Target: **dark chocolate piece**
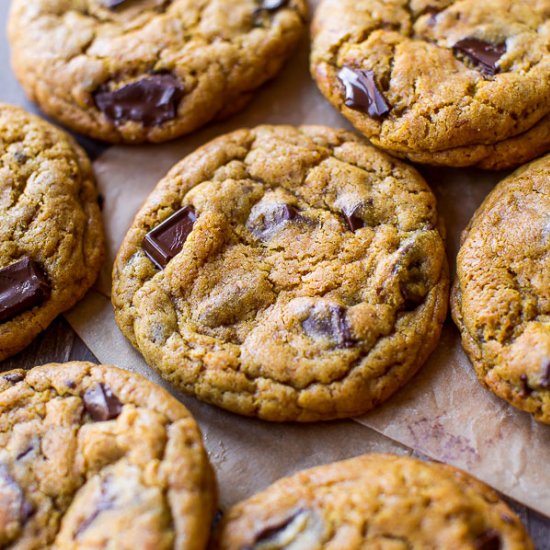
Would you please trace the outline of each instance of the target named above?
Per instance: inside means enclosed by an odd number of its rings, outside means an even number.
[[[547,359],[543,364],[542,369],[541,367],[540,387],[543,389],[550,389],[550,359]]]
[[[5,380],[13,384],[17,383],[25,379],[24,375],[20,373],[8,373],[3,376]]]
[[[299,211],[291,205],[284,203],[271,205],[247,222],[248,229],[255,235],[261,238],[266,236],[270,231],[277,228],[285,223],[296,219],[300,216]]]
[[[38,264],[29,258],[24,256],[24,258],[8,266],[0,271],[0,322],[5,322],[28,310],[29,310],[42,303],[50,296],[51,288],[44,273]]]
[[[128,0],[102,0],[103,5],[109,9],[113,9],[121,5],[127,1]]]
[[[73,536],[74,539],[78,539],[83,532],[89,527],[102,512],[112,509],[114,506],[115,499],[113,495],[109,493],[108,489],[109,487],[109,477],[101,482],[101,486],[99,498],[95,504],[95,508],[91,515],[84,519],[75,532]]]
[[[376,83],[374,71],[355,69],[348,67],[343,67],[338,73],[338,77],[345,86],[346,94],[345,105],[351,108],[363,111],[373,118],[378,119],[388,114],[390,110],[389,104]]]
[[[275,525],[268,527],[264,529],[256,535],[255,539],[253,544],[256,544],[269,541],[274,538],[283,531],[290,525],[299,517],[303,514],[306,513],[305,510],[298,510],[293,514],[286,519],[279,523]],[[249,546],[250,549],[254,548],[253,546]]]
[[[490,76],[494,76],[499,70],[497,64],[499,60],[506,52],[506,43],[497,44],[493,44],[471,37],[459,41],[453,47],[454,53],[459,53],[465,56],[476,65],[483,74]]]
[[[533,393],[533,389],[529,386],[529,382],[528,377],[525,373],[520,376],[521,386],[522,384],[521,392],[521,396],[524,398],[528,397]]]
[[[164,269],[171,259],[173,259],[182,249],[185,242],[192,231],[195,222],[197,218],[194,208],[190,205],[179,210],[147,234],[142,242],[142,246],[145,253],[160,269]]]
[[[310,316],[302,322],[302,327],[307,334],[314,337],[328,338],[334,341],[338,346],[345,347],[349,347],[353,345],[354,341],[346,316],[346,309],[341,306],[335,304],[325,307],[313,307],[310,313]]]
[[[16,456],[16,460],[20,460],[26,456],[34,450],[34,446],[33,445],[29,445],[26,449],[21,452]]]
[[[141,122],[145,127],[159,126],[166,122],[176,118],[178,106],[184,91],[183,83],[173,75],[168,73],[154,74],[113,91],[101,87],[94,95],[97,107],[111,120],[118,124],[123,124],[129,121]]]
[[[20,517],[23,524],[25,524],[35,512],[35,508],[34,505],[25,499],[23,499],[20,510]]]
[[[83,397],[84,405],[85,409],[90,415],[94,421],[107,421],[118,417],[122,410],[122,404],[116,396],[112,392],[110,388],[101,383],[86,391]]]
[[[351,231],[354,232],[359,229],[365,227],[365,223],[363,219],[357,215],[360,209],[359,205],[351,209],[344,209],[344,214],[348,226]]]
[[[501,546],[501,539],[499,534],[496,530],[490,529],[478,536],[475,542],[475,546],[476,550],[500,550]]]

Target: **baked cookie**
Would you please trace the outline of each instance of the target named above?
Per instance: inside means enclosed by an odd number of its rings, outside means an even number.
[[[214,476],[203,447],[198,427],[186,408],[164,390],[141,377],[113,367],[72,362],[37,367],[29,371],[15,370],[0,375],[0,547],[18,549],[115,548],[119,550],[139,548],[201,550],[206,546],[216,499]]]
[[[406,457],[373,454],[310,469],[279,481],[260,493],[230,509],[221,526],[217,548],[221,550],[280,550],[285,549],[330,550],[358,550],[367,548],[390,550],[422,549],[485,550],[535,550],[528,535],[517,517],[493,490],[460,470],[443,464],[429,463]]]
[[[550,424],[550,154],[520,169],[496,186],[475,214],[462,237],[462,246],[457,259],[457,275],[451,300],[453,316],[462,334],[462,342],[482,384],[513,405],[532,414],[539,421]]]
[[[276,74],[294,49],[304,30],[307,11],[306,0],[32,0],[14,0],[9,21],[9,37],[12,48],[12,67],[27,94],[48,114],[75,130],[96,138],[113,142],[162,142],[192,131],[212,120],[221,119],[241,110],[252,97],[256,89]]]
[[[20,351],[60,313],[70,308],[86,293],[97,277],[104,254],[104,238],[101,216],[97,202],[97,194],[90,162],[80,147],[64,132],[16,107],[0,104],[0,361]]]
[[[238,413],[276,421],[292,420],[309,421],[361,414],[385,400],[415,373],[436,345],[447,309],[448,277],[445,253],[433,194],[417,171],[383,154],[350,133],[323,127],[262,126],[252,130],[241,130],[216,139],[177,164],[159,184],[136,217],[120,249],[114,266],[113,301],[116,319],[124,334],[171,384],[206,401]]]
[[[394,154],[417,162],[458,167],[473,165],[488,169],[499,169],[516,166],[550,150],[550,0],[529,0],[518,2],[511,0],[394,0],[324,0],[318,10],[313,26],[312,74],[323,94],[350,122],[376,145]]]

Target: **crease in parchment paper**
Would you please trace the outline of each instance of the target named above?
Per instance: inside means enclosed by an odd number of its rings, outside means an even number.
[[[247,109],[226,122],[209,126],[194,134],[164,145],[111,147],[94,164],[100,190],[104,198],[104,216],[108,237],[109,256],[96,288],[68,316],[69,322],[100,361],[138,372],[169,389],[183,401],[197,417],[205,433],[208,447],[220,477],[223,502],[232,502],[300,468],[351,456],[372,450],[407,452],[387,438],[431,457],[460,467],[520,502],[550,517],[550,427],[537,424],[526,414],[518,411],[486,390],[479,384],[461,347],[458,332],[450,320],[446,323],[439,346],[418,375],[384,405],[354,421],[301,426],[269,424],[233,415],[174,392],[143,360],[124,338],[116,326],[108,297],[110,293],[110,274],[115,253],[136,212],[148,194],[172,165],[201,145],[226,132],[260,124],[321,124],[350,129],[349,125],[321,96],[308,75],[306,39],[298,51],[279,77],[262,90]],[[420,168],[436,194],[447,231],[447,247],[452,272],[462,230],[481,201],[503,175],[471,170]]]

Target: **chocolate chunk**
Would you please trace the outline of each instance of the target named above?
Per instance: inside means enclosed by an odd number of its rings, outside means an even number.
[[[4,527],[8,524],[13,521],[23,524],[31,517],[34,512],[34,506],[26,500],[23,489],[12,476],[8,470],[6,465],[0,463],[0,528]]]
[[[25,499],[24,499],[21,505],[20,514],[21,520],[23,524],[26,523],[35,512],[35,510],[34,505]]]
[[[24,256],[24,258],[8,266],[0,271],[0,322],[5,322],[24,312],[29,310],[42,303],[49,298],[51,290],[50,285],[44,273],[38,264],[29,258]]]
[[[302,323],[302,327],[307,334],[315,338],[328,338],[333,341],[339,346],[344,347],[349,347],[353,345],[354,341],[346,316],[346,309],[338,305],[333,304],[328,306],[323,305],[312,308],[309,316]]]
[[[338,72],[338,77],[345,86],[346,94],[345,105],[351,108],[367,112],[369,116],[378,119],[388,114],[390,110],[389,104],[376,84],[374,71],[367,70],[353,69],[349,67],[344,67]]]
[[[118,417],[122,410],[122,404],[116,396],[112,392],[110,388],[101,383],[93,388],[86,391],[83,397],[84,405],[85,409],[90,415],[94,421],[107,421]]]
[[[357,215],[360,210],[360,206],[356,206],[350,210],[344,209],[344,215],[346,219],[349,229],[353,232],[361,228],[365,227],[365,223],[362,218]]]
[[[550,359],[546,359],[548,360],[544,361],[541,370],[540,383],[540,387],[543,389],[550,389]]]
[[[307,512],[303,510],[298,510],[293,514],[289,517],[281,522],[274,525],[266,528],[261,531],[256,535],[254,540],[254,544],[263,543],[271,541],[294,522],[303,517]],[[248,548],[254,548],[253,546]]]
[[[20,373],[15,372],[17,373],[8,373],[3,376],[4,380],[5,380],[13,384],[17,383],[24,380],[25,379],[25,375]]]
[[[26,449],[21,452],[16,456],[16,460],[20,460],[26,456],[34,450],[34,446],[33,445],[29,445]]]
[[[121,5],[127,1],[128,0],[102,0],[103,5],[109,9],[113,9]]]
[[[506,43],[497,44],[493,44],[471,37],[459,41],[453,47],[454,52],[464,55],[478,67],[483,74],[490,76],[494,76],[499,70],[497,64],[499,60],[506,52]]]
[[[108,490],[109,488],[109,476],[101,482],[101,485],[99,498],[95,504],[95,509],[89,516],[82,521],[72,537],[77,540],[83,532],[89,527],[102,512],[112,509],[114,507],[115,499],[114,495],[110,494]]]
[[[522,384],[521,391],[521,396],[524,398],[528,397],[533,393],[533,389],[529,386],[529,382],[528,377],[525,373],[520,376],[521,386]]]
[[[118,124],[123,124],[129,121],[141,122],[146,127],[158,126],[177,117],[177,109],[184,91],[183,83],[173,75],[168,73],[162,73],[149,76],[113,91],[101,87],[94,95],[97,107],[111,120]]]
[[[147,234],[142,242],[142,246],[145,253],[160,269],[164,269],[171,259],[172,259],[182,250],[183,246],[193,229],[194,224],[197,218],[194,208],[190,205],[179,210]]]
[[[295,220],[300,217],[300,211],[291,205],[283,203],[269,205],[267,208],[261,208],[253,214],[247,223],[247,227],[252,233],[258,237],[263,238],[267,237],[271,231],[278,229],[282,225],[289,221]]]
[[[501,546],[501,539],[499,533],[495,530],[491,529],[486,531],[477,537],[475,542],[475,546],[476,550],[500,550]]]

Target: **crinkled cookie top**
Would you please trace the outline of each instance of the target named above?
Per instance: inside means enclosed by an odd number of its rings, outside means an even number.
[[[78,131],[100,139],[116,142],[164,141],[191,131],[214,119],[222,118],[240,110],[252,97],[254,90],[277,73],[296,45],[304,29],[307,9],[305,0],[33,0],[14,0],[9,23],[9,36],[12,49],[12,67],[27,93],[45,112]]]
[[[318,9],[313,27],[314,42],[311,63],[312,73],[324,95],[360,130],[375,144],[398,155],[422,162],[455,166],[478,165],[491,169],[517,165],[550,149],[550,0],[531,0],[519,2],[512,0],[391,0],[324,0]]]
[[[214,479],[203,447],[199,430],[185,407],[160,388],[140,377],[112,367],[73,362],[64,364],[51,364],[28,371],[18,370],[0,374],[0,547],[14,549],[68,549],[115,548],[119,550],[142,548],[193,550],[203,550],[208,538],[215,501]]]
[[[498,395],[521,409],[531,413],[539,420],[550,424],[550,155],[522,168],[503,181],[495,188],[475,214],[464,235],[457,262],[458,275],[453,294],[453,314],[462,333],[463,343],[482,382]]]
[[[533,550],[533,545],[517,517],[493,490],[461,471],[447,465],[426,463],[410,458],[387,455],[366,455],[357,458],[307,470],[277,482],[264,491],[233,507],[227,514],[220,529],[218,550],[281,550],[285,549],[332,550],[358,550],[366,548],[393,550],[451,549],[458,550]]]
[[[322,127],[265,126],[221,136],[177,164],[155,189],[136,218],[120,250],[114,269],[113,301],[118,325],[151,365],[177,387],[230,410],[273,420],[311,420],[359,414],[381,402],[413,375],[436,344],[446,309],[448,276],[434,195],[416,171],[385,155],[349,133]]]
[[[0,104],[0,360],[21,350],[61,312],[73,306],[85,293],[97,277],[104,253],[104,240],[101,216],[97,201],[97,192],[89,160],[73,139],[57,128],[17,107]]]

